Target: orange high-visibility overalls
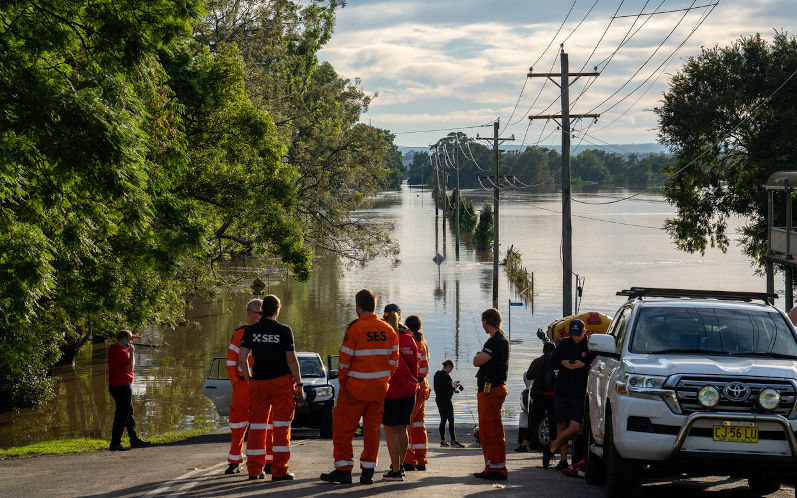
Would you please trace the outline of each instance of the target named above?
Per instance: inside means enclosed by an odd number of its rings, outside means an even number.
[[[363,418],[363,450],[360,456],[360,467],[364,469],[375,469],[378,455],[381,421],[384,405],[384,398],[388,388],[388,380],[398,366],[398,336],[391,326],[374,314],[370,313],[362,316],[348,325],[339,352],[339,380],[340,390],[333,420],[334,465],[336,470],[346,471],[354,468],[352,440],[360,418]]]
[[[419,357],[419,390],[416,398],[416,402],[411,416],[410,425],[408,429],[409,443],[407,453],[405,458],[405,462],[411,465],[415,465],[426,466],[427,462],[426,456],[427,452],[427,434],[425,424],[425,405],[430,395],[431,390],[427,380],[429,360],[428,346],[423,337],[420,341],[416,341]]]
[[[243,463],[242,447],[247,428],[249,424],[249,388],[238,364],[240,343],[246,326],[241,326],[235,330],[227,351],[226,366],[227,373],[233,388],[232,403],[229,410],[229,424],[231,431],[231,446],[227,459],[228,463]],[[249,355],[248,362],[251,369],[253,359]]]

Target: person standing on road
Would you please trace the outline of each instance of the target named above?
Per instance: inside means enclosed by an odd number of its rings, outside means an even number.
[[[556,438],[556,427],[554,407],[554,396],[555,376],[551,360],[551,356],[556,347],[553,343],[547,342],[543,345],[543,354],[532,361],[526,374],[526,378],[533,381],[529,394],[532,400],[528,423],[527,437],[515,451],[528,452],[529,438],[538,427],[543,418],[547,416],[548,424],[548,434],[551,441]],[[544,452],[543,467],[547,468],[549,463],[546,459]],[[539,447],[543,447],[542,442]]]
[[[429,370],[429,355],[428,346],[421,331],[422,320],[416,315],[411,315],[405,320],[405,324],[413,334],[418,350],[419,367],[418,371],[419,389],[411,416],[408,432],[409,440],[409,445],[405,459],[404,469],[410,471],[414,470],[425,471],[427,463],[427,434],[425,424],[425,405],[430,396],[431,390],[427,378]]]
[[[262,301],[262,318],[254,324],[247,326],[243,334],[239,355],[239,365],[249,386],[250,404],[250,421],[247,445],[247,467],[249,479],[265,479],[265,445],[268,420],[273,411],[273,449],[274,455],[271,469],[272,481],[293,480],[295,475],[287,471],[290,457],[290,426],[295,411],[295,396],[305,396],[291,328],[277,321],[281,306],[280,301],[275,295],[268,295]],[[250,351],[253,357],[253,365],[250,372],[248,358]]]
[[[355,297],[357,319],[348,324],[339,353],[339,393],[333,421],[334,471],[321,474],[320,479],[329,482],[347,484],[352,483],[351,472],[354,464],[352,441],[361,416],[363,420],[363,450],[360,456],[361,475],[359,480],[363,484],[373,484],[373,476],[377,463],[380,435],[380,428],[389,379],[398,367],[398,336],[391,326],[379,318],[374,312],[376,305],[376,297],[373,291],[362,288]]]
[[[551,361],[554,368],[559,368],[554,393],[554,403],[556,419],[558,423],[557,432],[557,438],[550,443],[550,448],[544,450],[544,461],[550,461],[551,456],[559,450],[562,458],[554,469],[562,470],[568,467],[567,456],[567,441],[578,433],[583,422],[585,398],[588,374],[594,356],[588,349],[585,337],[585,325],[583,321],[575,319],[570,322],[569,329],[569,337],[564,339],[558,344],[551,357]]]
[[[454,413],[452,400],[453,394],[458,390],[463,389],[458,381],[452,381],[450,374],[454,367],[453,360],[447,359],[441,363],[443,368],[436,372],[433,380],[435,395],[435,401],[439,412],[440,418],[439,432],[441,441],[440,447],[454,447],[461,448],[464,446],[456,440],[455,430]],[[448,424],[451,441],[450,445],[446,442],[445,433],[446,422]]]
[[[239,354],[241,342],[246,325],[235,329],[227,351],[226,366],[227,373],[233,388],[232,401],[229,411],[229,424],[231,432],[231,445],[227,460],[229,465],[224,474],[240,473],[240,466],[243,462],[243,455],[242,451],[244,439],[249,422],[249,411],[250,407],[249,394],[249,388],[243,371],[239,365]],[[249,325],[253,324],[260,320],[262,299],[253,299],[245,306]],[[252,368],[252,356],[249,355],[248,364]],[[270,464],[267,453],[267,468]]]
[[[128,330],[121,330],[117,336],[117,341],[108,347],[108,369],[109,391],[115,402],[115,411],[112,429],[112,434],[109,449],[113,451],[123,451],[135,448],[150,446],[151,442],[140,439],[137,435],[133,415],[131,385],[134,379],[135,351],[132,340],[140,338]],[[121,436],[126,428],[130,441],[130,448],[121,445]]]
[[[397,305],[391,304],[384,309],[390,309],[386,321],[398,333],[399,347],[398,369],[390,376],[388,390],[385,396],[384,408],[382,422],[385,430],[387,445],[391,460],[391,469],[383,475],[383,480],[392,481],[404,481],[404,460],[408,450],[409,440],[407,431],[415,404],[418,387],[418,350],[417,345],[408,328],[400,325],[400,312]]]
[[[502,320],[499,310],[492,308],[482,312],[482,327],[490,337],[485,343],[482,350],[473,357],[473,365],[479,368],[476,376],[478,389],[477,399],[479,420],[479,429],[485,463],[484,471],[474,474],[475,477],[491,480],[506,480],[508,475],[505,463],[506,459],[506,443],[502,420],[502,406],[507,396],[507,390],[505,384],[507,377],[509,357],[509,343],[501,329]]]

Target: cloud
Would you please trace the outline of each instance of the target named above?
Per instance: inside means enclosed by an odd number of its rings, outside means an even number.
[[[724,0],[675,55],[675,51],[699,21],[706,8],[688,13],[675,31],[662,43],[684,13],[675,13],[608,20],[618,7],[599,5],[579,26],[589,7],[575,7],[565,25],[561,25],[570,2],[552,8],[549,1],[512,2],[501,0],[486,4],[472,0],[423,2],[412,0],[395,2],[362,0],[341,10],[333,39],[320,55],[346,77],[361,77],[363,90],[379,94],[363,119],[398,132],[439,127],[457,127],[477,124],[503,116],[503,127],[515,108],[508,134],[537,135],[544,123],[528,123],[525,113],[558,113],[558,88],[541,78],[524,80],[532,62],[535,72],[559,72],[558,47],[563,40],[570,57],[570,71],[589,70],[600,62],[602,73],[581,96],[585,78],[571,86],[574,112],[602,112],[601,123],[615,122],[601,134],[625,142],[650,142],[656,139],[655,116],[651,111],[667,87],[669,76],[679,69],[686,57],[699,54],[701,48],[728,44],[739,37],[760,31],[770,37],[773,27],[797,20],[797,7],[770,0],[762,1]],[[433,142],[439,134],[405,134],[396,139],[402,145]],[[620,14],[638,13],[644,4],[641,0],[626,0]],[[521,86],[525,92],[518,103]]]

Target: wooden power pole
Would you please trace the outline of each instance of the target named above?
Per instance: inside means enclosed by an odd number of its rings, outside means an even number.
[[[568,54],[561,50],[561,73],[534,73],[531,67],[527,77],[546,77],[561,89],[561,115],[541,115],[529,116],[529,120],[542,119],[548,119],[559,120],[559,124],[562,131],[562,148],[561,152],[562,162],[561,170],[562,182],[562,243],[563,285],[562,298],[563,316],[572,315],[573,297],[572,280],[573,276],[572,267],[572,247],[570,154],[571,120],[586,118],[598,119],[599,114],[569,114],[569,86],[582,76],[599,76],[599,72],[575,73],[569,73]],[[556,77],[560,78],[560,82],[555,81]]]
[[[499,144],[504,141],[514,140],[514,136],[506,138],[500,138],[499,133],[500,119],[495,121],[493,126],[494,132],[493,137],[479,137],[477,133],[477,140],[485,140],[493,142],[493,157],[494,167],[492,183],[493,183],[493,210],[494,214],[493,229],[493,264],[492,287],[493,308],[498,308],[498,276],[499,254],[499,191],[501,178],[499,175]]]

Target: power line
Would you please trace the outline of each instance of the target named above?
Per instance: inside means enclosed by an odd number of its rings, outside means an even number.
[[[574,214],[571,216],[590,220],[612,224],[613,224],[643,228],[660,230],[664,230],[664,227],[659,227],[630,223],[611,220],[602,219],[584,215],[578,215]],[[557,214],[561,214],[561,211],[559,211],[539,206],[533,203],[525,203],[525,204],[534,208],[546,211]]]
[[[717,3],[702,5],[702,6],[682,8],[683,9],[676,9],[664,11],[656,11],[648,13],[614,16],[611,18],[614,19],[631,17],[640,16],[650,16],[654,15],[659,14],[673,13],[687,10],[696,9],[712,6],[716,6],[719,2],[715,2]]]
[[[586,67],[602,41],[614,21],[614,17],[612,17],[606,27],[600,38],[582,67],[581,66],[580,72],[583,72]],[[621,0],[615,12],[615,16],[619,10],[622,6],[625,0]]]
[[[480,125],[475,125],[458,127],[448,128],[435,129],[419,130],[406,131],[396,132],[390,132],[394,135],[404,134],[425,133],[435,132],[450,131],[454,131],[466,129],[482,128],[485,127],[492,126],[492,124],[484,124]]]
[[[643,190],[628,196],[604,202],[595,202],[579,201],[583,204],[602,205],[616,203],[631,199],[662,185],[699,160],[708,153],[710,147],[705,147],[701,153],[682,167],[670,175],[665,175],[664,179],[650,186]],[[753,107],[744,118],[743,118],[716,143],[719,143],[725,140],[732,134],[738,130],[745,122],[751,119],[754,115],[763,105],[767,103],[797,74],[797,69],[787,77],[785,81],[768,96]]]
[[[595,1],[587,12],[581,20],[576,26],[561,43],[562,45],[568,41],[569,39],[583,23],[595,7],[597,4],[599,0],[595,0]]]

